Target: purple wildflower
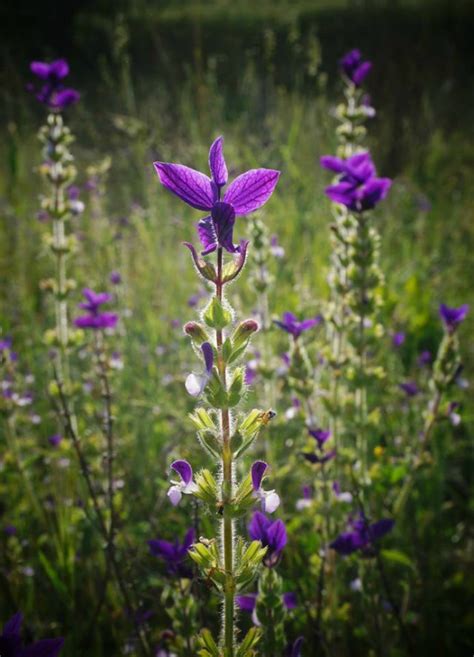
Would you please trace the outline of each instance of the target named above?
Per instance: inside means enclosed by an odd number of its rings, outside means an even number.
[[[302,497],[296,501],[295,508],[300,511],[311,506],[313,497],[313,493],[312,489],[310,485],[306,484],[302,486]]]
[[[52,447],[58,447],[60,444],[62,440],[62,436],[59,434],[52,434],[48,439],[48,441]]]
[[[448,332],[448,333],[452,334],[457,328],[459,324],[463,322],[468,313],[469,309],[469,305],[465,304],[457,308],[455,307],[449,307],[445,304],[441,304],[439,308],[439,313],[442,320]]]
[[[429,350],[425,350],[420,353],[418,357],[417,362],[420,367],[423,367],[429,365],[432,361],[432,354]]]
[[[188,552],[195,539],[195,530],[191,527],[186,533],[182,543],[177,538],[172,542],[160,539],[154,539],[147,541],[152,555],[162,559],[165,563],[168,574],[174,576],[188,578],[192,577],[192,571],[185,563]]]
[[[349,518],[348,525],[349,531],[341,533],[329,546],[342,555],[347,556],[358,550],[366,550],[375,541],[381,538],[386,534],[391,531],[395,523],[393,519],[384,518],[370,525],[364,515],[361,512],[356,520]]]
[[[277,235],[272,235],[270,239],[270,253],[276,258],[283,258],[285,254],[285,250],[284,249],[280,244]]]
[[[252,484],[256,498],[260,500],[263,512],[271,514],[277,509],[280,504],[280,498],[274,490],[266,491],[261,486],[264,475],[268,467],[267,463],[259,460],[253,463],[251,470],[251,474]]]
[[[15,535],[17,534],[17,530],[16,526],[12,525],[13,524],[9,524],[5,526],[3,530],[6,536],[10,537]]]
[[[321,317],[315,317],[310,319],[299,321],[293,313],[289,312],[285,312],[283,315],[282,320],[274,320],[274,324],[291,335],[297,340],[303,332],[308,330],[319,324],[321,321]]]
[[[193,473],[192,466],[185,460],[176,460],[171,464],[171,468],[179,475],[180,480],[170,482],[173,484],[169,489],[167,494],[173,506],[177,506],[181,500],[183,494],[193,494],[197,489],[197,487],[193,480]]]
[[[211,177],[181,164],[154,162],[161,184],[193,208],[211,213],[198,222],[198,234],[204,249],[202,254],[206,255],[222,247],[232,254],[243,248],[233,244],[233,230],[236,216],[249,214],[264,205],[270,198],[278,181],[280,172],[272,169],[252,169],[239,176],[230,184],[221,201],[221,189],[227,182],[228,174],[223,152],[223,138],[219,137],[212,144],[209,153],[209,165]]]
[[[355,49],[350,51],[343,56],[340,61],[340,67],[345,75],[356,87],[360,86],[372,68],[372,63],[369,61],[363,61],[361,53],[359,49]]]
[[[23,646],[20,634],[23,617],[19,611],[5,623],[2,634],[0,636],[0,654],[3,657],[57,657],[64,643],[64,638],[50,639],[44,639],[36,642],[26,647]]]
[[[201,374],[197,374],[193,373],[189,374],[185,382],[185,386],[187,391],[191,396],[196,397],[200,396],[203,392],[211,376],[214,362],[214,355],[212,347],[209,342],[204,342],[201,346],[201,348],[205,365],[205,371]]]
[[[110,281],[113,285],[117,285],[121,284],[122,280],[121,274],[117,271],[112,271],[109,276]]]
[[[399,384],[400,389],[404,391],[408,398],[409,397],[413,397],[419,394],[420,391],[418,385],[413,381],[408,381]]]
[[[82,291],[86,301],[79,304],[79,308],[87,311],[87,314],[79,317],[75,319],[75,325],[80,328],[97,330],[115,327],[119,317],[115,313],[103,312],[100,311],[100,306],[112,300],[112,295],[105,293],[97,293],[87,287]]]
[[[287,538],[286,527],[281,519],[273,521],[259,511],[255,511],[248,526],[249,537],[253,540],[257,540],[261,542],[263,546],[268,548],[263,561],[267,567],[273,567],[279,562],[282,552],[287,542]]]
[[[39,78],[43,83],[39,91],[35,90],[33,85],[28,86],[29,90],[35,92],[37,100],[51,109],[62,110],[78,101],[80,97],[80,93],[71,88],[64,87],[63,80],[69,75],[69,66],[66,60],[60,59],[50,63],[35,61],[31,62],[30,67],[31,72]]]
[[[322,450],[324,445],[331,436],[331,430],[324,430],[320,428],[315,429],[308,429],[309,434],[316,440],[318,448]]]
[[[398,332],[393,333],[392,338],[392,343],[395,348],[399,348],[405,342],[406,336],[404,332],[400,331]]]
[[[357,153],[346,160],[332,156],[322,156],[320,162],[323,167],[340,174],[338,182],[325,188],[326,195],[334,202],[345,206],[355,212],[362,212],[373,208],[386,197],[393,181],[387,178],[377,178],[375,168],[370,153],[368,151],[361,153]]]

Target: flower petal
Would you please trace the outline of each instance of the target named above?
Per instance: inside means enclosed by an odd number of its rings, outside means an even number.
[[[197,225],[197,230],[199,238],[204,249],[201,255],[207,255],[216,250],[218,243],[217,235],[212,217],[210,215],[200,220]]]
[[[256,606],[257,598],[257,593],[241,595],[236,596],[236,601],[240,609],[243,611],[251,613],[255,610]]]
[[[201,347],[205,363],[206,371],[209,375],[212,371],[214,360],[214,355],[212,347],[209,342],[204,342]]]
[[[171,163],[155,162],[154,165],[160,180],[163,186],[176,195],[193,208],[205,211],[211,210],[213,204],[216,199],[216,189],[209,177],[193,169],[183,165]]]
[[[256,492],[260,489],[263,476],[269,465],[263,461],[259,460],[254,462],[251,468],[251,475],[253,488]]]
[[[196,397],[201,395],[209,379],[208,375],[199,375],[194,373],[190,373],[186,379],[185,383],[185,387],[189,395]]]
[[[177,506],[181,500],[182,498],[182,494],[181,489],[179,486],[175,485],[169,488],[167,495],[169,498],[173,506]]]
[[[281,172],[270,169],[253,169],[237,177],[228,188],[226,192],[223,200],[233,206],[236,214],[241,215],[252,212],[264,205],[273,193],[279,178]]]
[[[266,532],[272,521],[262,513],[257,510],[253,515],[250,522],[248,526],[249,537],[253,540],[258,540],[263,541],[266,536]]]
[[[281,519],[278,519],[270,525],[267,531],[267,536],[269,545],[274,551],[278,553],[282,551],[285,546],[287,542],[287,534],[285,525]]]
[[[225,248],[229,253],[235,253],[239,247],[233,245],[233,229],[235,221],[235,212],[233,207],[229,203],[223,202],[216,202],[213,207],[211,213],[219,244]]]
[[[171,464],[171,468],[177,473],[178,473],[184,483],[187,485],[192,481],[193,473],[192,467],[188,461],[184,460],[176,460]]]
[[[280,497],[276,492],[272,491],[267,491],[269,492],[264,493],[263,504],[263,512],[271,514],[280,506]]]
[[[23,620],[23,616],[21,612],[18,612],[10,618],[5,624],[3,628],[3,634],[17,635],[20,633]]]
[[[214,183],[219,187],[224,185],[227,183],[228,173],[226,164],[223,153],[223,137],[219,136],[213,143],[210,148],[209,155],[209,166]]]
[[[56,638],[54,639],[44,639],[24,648],[21,653],[21,657],[57,657],[64,643],[64,638]]]

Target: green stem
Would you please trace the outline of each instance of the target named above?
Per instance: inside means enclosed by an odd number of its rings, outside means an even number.
[[[228,504],[232,497],[232,453],[230,447],[230,415],[228,409],[221,409],[222,450],[223,496],[224,509],[223,514],[223,533],[224,567],[226,575],[226,580],[224,590],[224,644],[226,657],[234,657],[234,589],[233,564],[233,520],[229,512]],[[216,337],[218,356],[218,367],[224,387],[226,387],[226,367],[222,355],[222,349],[223,337],[222,330],[216,330]],[[217,272],[216,291],[217,297],[222,303],[223,293],[222,273],[223,263],[223,251],[220,247],[217,252]]]

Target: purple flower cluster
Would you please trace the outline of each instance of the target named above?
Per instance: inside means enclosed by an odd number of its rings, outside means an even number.
[[[369,61],[362,61],[362,55],[359,49],[353,49],[345,54],[340,61],[340,67],[346,77],[358,88],[372,69],[372,63]]]
[[[114,328],[118,320],[118,316],[113,313],[100,311],[100,307],[104,304],[109,302],[114,298],[109,294],[104,292],[100,293],[95,292],[89,288],[86,288],[82,291],[86,301],[79,304],[79,308],[87,311],[86,315],[79,316],[74,322],[77,327],[85,329],[102,330],[100,329]]]
[[[63,83],[64,79],[69,75],[69,66],[67,61],[63,59],[59,59],[50,63],[35,61],[31,62],[30,67],[31,72],[39,78],[43,83],[39,90],[36,90],[32,84],[28,85],[28,90],[34,92],[38,101],[52,109],[57,110],[62,110],[78,101],[80,97],[79,92],[74,89],[65,87]]]
[[[44,639],[24,647],[20,635],[23,616],[19,611],[5,623],[0,639],[0,655],[3,657],[57,657],[64,643],[64,638],[48,639]]]
[[[318,325],[322,321],[320,316],[300,321],[292,312],[285,312],[283,315],[282,320],[274,320],[274,324],[288,333],[293,336],[295,340],[299,338],[302,333]]]
[[[345,556],[349,555],[359,550],[367,551],[374,542],[379,539],[392,530],[395,523],[394,519],[384,518],[370,525],[363,513],[359,513],[357,519],[349,518],[348,523],[348,531],[342,533],[329,545],[338,553]]]
[[[465,304],[457,308],[455,307],[449,307],[442,303],[439,308],[439,314],[446,328],[447,332],[451,334],[455,332],[459,325],[463,322],[467,315],[469,310],[469,305]]]
[[[186,560],[188,552],[195,540],[195,530],[191,527],[185,534],[182,544],[177,537],[172,543],[162,539],[153,539],[148,541],[151,554],[161,559],[165,562],[167,573],[172,576],[183,578],[191,578],[192,574],[191,568],[186,564]]]
[[[314,464],[317,463],[323,464],[332,459],[336,456],[336,450],[325,451],[324,447],[331,435],[331,431],[318,428],[316,429],[308,429],[309,435],[315,439],[317,446],[316,452],[304,452],[303,455],[309,462]]]
[[[209,166],[211,177],[181,164],[157,162],[154,165],[162,185],[192,207],[210,214],[200,220],[197,227],[198,235],[203,247],[202,255],[206,255],[221,247],[233,254],[243,247],[233,244],[233,232],[236,216],[249,214],[261,207],[269,200],[277,184],[280,172],[272,169],[252,169],[240,175],[230,184],[221,201],[221,190],[227,184],[228,176],[227,166],[223,154],[223,137],[218,137],[209,148]]]
[[[329,186],[325,190],[326,195],[334,202],[343,205],[353,212],[360,213],[372,209],[382,200],[386,197],[393,181],[387,178],[377,178],[376,169],[369,152],[363,151],[345,159],[329,155],[321,157],[320,163],[325,168],[339,174],[338,182]]]
[[[263,563],[268,567],[273,567],[278,564],[283,550],[287,542],[287,535],[285,525],[281,519],[273,521],[261,512],[255,511],[248,526],[248,532],[251,539],[260,541],[263,547],[267,547],[267,552],[264,558]]]

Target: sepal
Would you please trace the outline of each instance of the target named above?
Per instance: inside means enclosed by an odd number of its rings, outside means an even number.
[[[187,242],[182,242],[190,251],[196,268],[200,275],[207,280],[215,283],[217,279],[217,274],[214,265],[208,262],[199,256],[195,248],[192,244]]]
[[[194,494],[197,497],[214,508],[217,503],[218,499],[218,489],[217,484],[211,472],[206,469],[202,469],[195,477],[195,482],[197,486],[197,489]]]

